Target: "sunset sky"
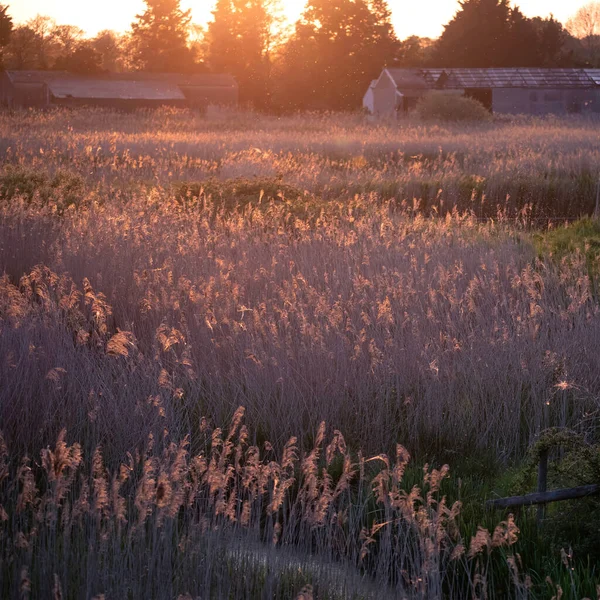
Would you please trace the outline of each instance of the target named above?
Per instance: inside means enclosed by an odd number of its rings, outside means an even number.
[[[86,0],[9,0],[9,12],[17,23],[25,21],[39,13],[53,17],[58,23],[78,25],[89,34],[94,34],[103,29],[126,30],[135,17],[144,7],[144,0],[104,0],[100,2],[92,2]],[[388,0],[394,15],[394,24],[401,39],[414,35],[437,37],[441,32],[444,24],[450,20],[458,7],[458,2],[454,0]],[[584,2],[563,0],[522,0],[516,3],[527,16],[548,16],[551,12],[559,20],[563,22]],[[192,8],[195,23],[204,23],[210,19],[210,14],[213,4],[210,0],[182,0],[182,8]],[[306,0],[283,0],[288,17],[293,21],[300,13]]]

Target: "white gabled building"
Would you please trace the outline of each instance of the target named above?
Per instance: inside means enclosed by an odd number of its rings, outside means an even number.
[[[419,97],[423,96],[430,88],[426,80],[422,77],[417,69],[405,69],[385,68],[378,79],[373,81],[370,86],[365,98],[370,97],[369,107],[363,102],[363,106],[368,109],[371,114],[378,116],[391,116],[399,112],[408,110],[414,107]]]
[[[378,80],[373,80],[370,85],[365,94],[363,98],[363,108],[371,114],[374,114],[374,101],[375,97],[373,89]]]

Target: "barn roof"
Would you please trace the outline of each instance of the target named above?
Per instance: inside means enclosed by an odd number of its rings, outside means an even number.
[[[398,87],[405,87],[411,89],[427,89],[431,86],[424,76],[422,70],[418,69],[408,69],[388,68],[387,70],[391,77]]]
[[[233,76],[226,74],[213,74],[209,73],[193,74],[163,73],[159,73],[136,71],[131,72],[119,73],[112,73],[108,76],[112,79],[121,80],[146,81],[160,81],[172,83],[176,85],[187,87],[220,87],[237,88],[238,84]]]
[[[533,68],[429,68],[425,69],[387,69],[399,88],[405,87],[409,89],[424,89],[507,88],[593,88],[600,86],[600,69],[581,69],[569,68],[555,69]]]
[[[6,73],[10,80],[15,84],[24,83],[47,83],[47,82],[57,78],[64,78],[72,76],[64,71],[53,71],[31,70],[7,70]]]
[[[67,78],[61,79],[57,78],[46,83],[54,98],[105,99],[134,100],[185,100],[185,96],[176,85],[159,81],[116,81],[104,79],[77,78]]]
[[[589,77],[595,81],[596,85],[600,85],[600,69],[584,69],[584,70]]]
[[[532,88],[571,88],[594,87],[598,84],[593,79],[584,69],[565,68],[560,69],[526,68],[492,68],[488,69],[424,69],[424,77],[430,82],[440,82],[440,87],[451,88]]]
[[[138,71],[119,73],[103,73],[91,75],[80,75],[63,71],[19,70],[10,70],[5,72],[13,83],[46,83],[57,80],[79,82],[93,81],[116,82],[159,82],[184,87],[193,87],[226,88],[237,89],[238,85],[234,77],[227,74],[213,74],[209,73],[193,74],[165,73],[155,73]]]

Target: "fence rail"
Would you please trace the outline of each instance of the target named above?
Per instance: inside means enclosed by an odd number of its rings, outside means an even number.
[[[537,492],[525,495],[502,498],[488,501],[486,505],[491,508],[506,508],[518,506],[529,506],[539,504],[545,504],[550,502],[581,498],[587,496],[600,494],[600,484],[591,484],[572,488],[567,488],[543,492]]]
[[[541,522],[545,515],[545,505],[551,502],[575,499],[593,495],[600,495],[600,484],[592,484],[569,488],[547,491],[548,459],[548,451],[544,450],[540,453],[538,467],[538,473],[537,492],[523,495],[501,498],[487,501],[485,505],[489,508],[505,508],[538,505],[537,516],[538,523]]]

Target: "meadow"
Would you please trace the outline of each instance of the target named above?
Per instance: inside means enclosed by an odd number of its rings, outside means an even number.
[[[207,117],[176,111],[125,113],[85,110],[0,113],[0,548],[0,596],[32,598],[599,598],[600,503],[592,498],[550,506],[539,527],[532,509],[516,515],[484,510],[485,499],[535,490],[535,457],[542,443],[551,450],[550,484],[558,488],[600,480],[600,306],[598,302],[600,227],[591,219],[570,223],[594,211],[600,168],[597,120],[515,118],[476,124],[370,123],[361,115],[319,115],[278,118],[242,114]]]

